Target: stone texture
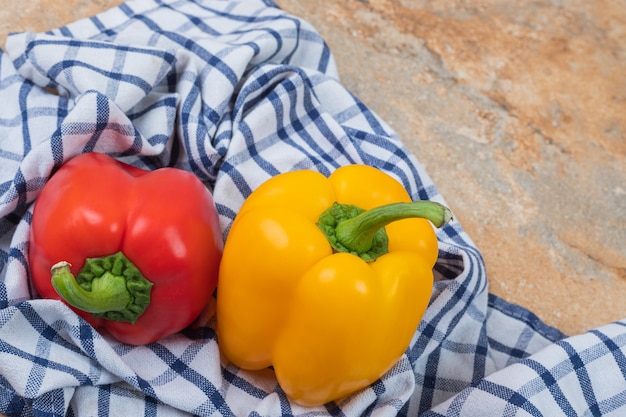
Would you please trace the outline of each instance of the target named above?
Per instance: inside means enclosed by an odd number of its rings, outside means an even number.
[[[284,9],[311,22],[326,39],[335,56],[342,83],[389,123],[424,165],[460,221],[484,255],[490,280],[490,291],[532,310],[541,318],[571,335],[626,316],[626,138],[626,45],[626,11],[622,3],[609,0],[570,1],[464,0],[333,0],[321,3],[302,0],[277,0]],[[120,0],[71,0],[64,2],[29,0],[16,7],[13,0],[0,0],[0,42],[10,31],[44,31],[99,12],[119,4]]]
[[[587,2],[486,0],[469,2],[458,0],[429,1],[409,0],[330,1],[323,8],[302,0],[278,0],[283,8],[310,21],[325,37],[336,58],[342,83],[386,120],[420,159],[462,224],[484,255],[492,292],[528,308],[545,320],[570,335],[626,316],[626,141],[626,50],[622,41],[626,32],[626,10],[616,2],[597,0]]]

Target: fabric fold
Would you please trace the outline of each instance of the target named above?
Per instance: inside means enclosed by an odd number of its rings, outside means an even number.
[[[83,41],[80,48],[76,48],[71,40],[51,35],[27,33],[8,36],[6,50],[23,50],[23,54],[12,59],[19,74],[39,86],[56,90],[62,96],[74,99],[89,91],[96,91],[114,100],[123,112],[128,112],[151,92],[154,87],[159,85],[176,64],[176,56],[170,52],[153,48],[134,46],[124,46],[102,41]],[[133,55],[142,60],[144,65],[124,65],[125,60],[133,59]],[[111,63],[110,68],[102,67],[101,62]],[[55,55],[48,54],[50,49],[55,49]]]

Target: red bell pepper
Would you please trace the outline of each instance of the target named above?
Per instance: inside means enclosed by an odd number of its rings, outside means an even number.
[[[184,329],[193,322],[208,303],[216,286],[223,244],[214,202],[208,189],[191,173],[175,168],[165,168],[149,171],[130,166],[101,153],[88,153],[74,157],[59,168],[41,190],[34,207],[30,234],[29,261],[31,276],[37,290],[42,297],[63,300],[94,327],[105,329],[121,342],[137,345],[150,343]]]

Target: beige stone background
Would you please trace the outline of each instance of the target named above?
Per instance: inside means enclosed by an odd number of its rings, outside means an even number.
[[[623,0],[539,0],[531,2],[516,0],[333,0],[321,2],[302,0],[277,0],[284,9],[311,22],[325,38],[335,56],[342,83],[388,122],[418,157],[485,258],[490,281],[490,291],[534,311],[540,318],[571,335],[608,322],[626,317],[626,43],[626,5]],[[15,31],[45,31],[116,6],[121,0],[24,0],[0,0],[0,41],[3,46],[7,33]]]

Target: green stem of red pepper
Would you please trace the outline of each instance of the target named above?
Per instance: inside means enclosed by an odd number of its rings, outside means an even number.
[[[388,240],[384,227],[395,221],[408,218],[424,218],[430,221],[436,227],[441,227],[452,220],[452,213],[446,206],[433,201],[421,200],[419,201],[394,203],[374,208],[366,211],[356,206],[336,203],[320,216],[318,225],[326,235],[335,251],[352,253],[369,262],[388,252]]]
[[[53,286],[59,295],[69,304],[78,309],[91,313],[96,317],[118,321],[134,323],[145,310],[150,302],[151,282],[144,278],[140,271],[120,251],[116,254],[99,258],[90,258],[85,261],[85,265],[75,278],[70,271],[70,265],[66,262],[59,262],[51,268]]]

